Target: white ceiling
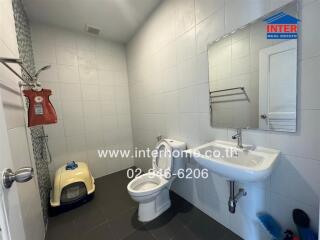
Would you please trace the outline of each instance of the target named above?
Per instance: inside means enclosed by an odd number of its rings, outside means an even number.
[[[110,40],[124,43],[130,40],[133,35],[162,0],[24,0],[23,2],[29,18],[31,21],[40,22],[63,27],[78,31],[85,31],[85,24],[93,25],[101,29],[100,36]]]

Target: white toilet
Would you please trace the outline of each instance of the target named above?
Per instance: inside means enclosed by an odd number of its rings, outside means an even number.
[[[147,222],[153,220],[169,208],[171,205],[169,194],[169,190],[174,180],[179,169],[185,169],[185,162],[182,156],[176,157],[178,151],[180,152],[186,149],[186,143],[169,139],[163,139],[157,144],[156,149],[158,153],[162,153],[166,151],[174,152],[174,154],[167,154],[163,156],[164,154],[153,158],[152,165],[154,173],[150,172],[137,177],[130,182],[127,187],[129,193],[133,200],[139,202],[138,219],[142,222]],[[169,175],[159,173],[170,173]]]

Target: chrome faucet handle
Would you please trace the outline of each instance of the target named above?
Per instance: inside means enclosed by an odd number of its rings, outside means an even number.
[[[232,136],[232,139],[235,139],[233,140],[237,139],[237,147],[242,149],[243,148],[242,143],[242,130],[243,129],[239,128],[238,127],[237,132],[236,134]]]
[[[242,150],[245,151],[252,151],[256,149],[256,146],[254,145],[247,145],[243,146]]]
[[[159,142],[165,138],[161,135],[160,135],[156,137],[157,141],[158,142]]]
[[[232,139],[235,140],[236,139],[240,137],[238,136],[240,135],[236,134],[232,136]]]
[[[242,133],[242,129],[240,128],[237,129],[237,135],[238,133],[241,137]]]
[[[237,139],[241,137],[242,135],[242,129],[237,129],[237,133],[231,137],[233,138],[231,139]]]

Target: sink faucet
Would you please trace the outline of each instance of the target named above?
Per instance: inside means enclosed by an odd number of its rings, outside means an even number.
[[[242,149],[243,148],[242,141],[242,129],[240,128],[238,129],[237,130],[237,134],[233,135],[232,138],[233,139],[237,139],[237,147]]]

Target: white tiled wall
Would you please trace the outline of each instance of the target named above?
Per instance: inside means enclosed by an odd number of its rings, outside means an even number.
[[[97,155],[97,149],[132,149],[131,119],[130,115],[126,60],[124,46],[119,44],[107,41],[82,33],[75,33],[63,29],[32,23],[32,37],[35,60],[37,69],[49,63],[52,68],[39,75],[44,87],[52,89],[53,93],[51,99],[58,115],[58,124],[46,126],[45,130],[49,137],[49,146],[53,156],[53,163],[51,167],[51,173],[66,162],[71,160],[88,162],[94,176],[99,177],[132,166],[132,159],[100,159]]]
[[[15,170],[22,167],[29,166],[35,168],[32,149],[30,145],[30,131],[26,129],[24,116],[25,112],[22,104],[22,100],[18,84],[19,79],[14,76],[10,71],[1,64],[0,69],[0,92],[4,109],[10,146],[12,162],[12,166],[5,166]],[[41,205],[36,175],[31,181],[23,184],[14,184],[10,190],[5,192],[6,201],[9,207],[7,212],[11,229],[12,239],[31,240],[43,240],[45,233],[45,229],[43,221]],[[19,57],[13,13],[11,0],[0,0],[0,57],[18,58]],[[19,67],[12,65],[19,73]],[[3,162],[8,162],[8,159],[2,159]],[[17,192],[17,196],[13,195]],[[17,200],[17,202],[11,200]]]
[[[208,66],[206,46],[216,38],[269,12],[290,1],[260,0],[255,1],[249,0],[238,1],[228,0],[167,0],[162,3],[128,45],[127,53],[134,145],[140,147],[153,147],[156,142],[155,137],[160,134],[179,140],[186,141],[189,148],[216,139],[231,140],[233,129],[215,129],[210,127],[209,120],[208,91]],[[283,228],[291,228],[295,230],[291,215],[292,209],[298,207],[304,209],[312,218],[312,227],[317,231],[320,187],[320,153],[319,149],[320,135],[320,112],[318,88],[320,49],[320,32],[314,30],[320,20],[320,0],[304,0],[301,5],[302,17],[301,43],[299,53],[299,73],[298,132],[293,134],[256,131],[244,131],[244,142],[279,149],[282,153],[280,163],[271,178],[260,184],[245,184],[244,188],[248,191],[248,197],[241,199],[235,215],[231,215],[227,210],[228,187],[226,180],[212,173],[208,180],[183,180],[175,182],[173,189],[199,208],[237,233],[245,239],[265,239],[259,235],[263,232],[257,223],[255,215],[257,211],[268,211],[282,224]],[[151,159],[137,159],[135,164],[145,169],[151,167]],[[198,167],[192,161],[188,167]]]

